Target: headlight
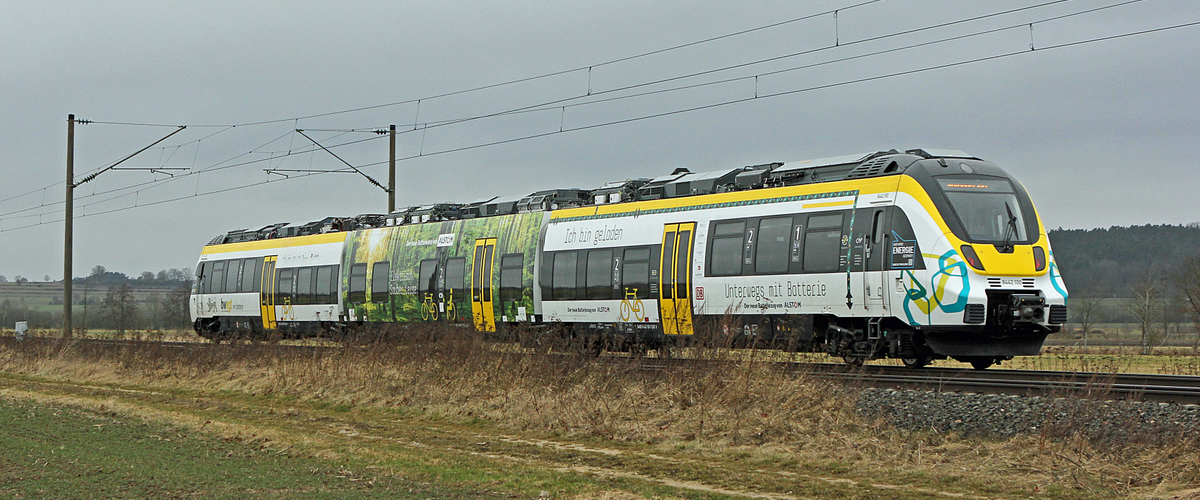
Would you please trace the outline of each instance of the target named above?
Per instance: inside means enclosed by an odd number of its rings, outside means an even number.
[[[984,271],[984,266],[974,250],[970,245],[963,245],[960,250],[962,255],[970,266],[980,271]]]

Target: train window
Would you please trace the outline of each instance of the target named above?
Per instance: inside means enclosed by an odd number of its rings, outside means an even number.
[[[676,232],[665,232],[658,267],[661,268],[663,273],[661,277],[662,286],[659,291],[661,299],[673,299],[675,289],[674,274],[671,270],[675,246]]]
[[[649,276],[650,264],[650,248],[632,248],[624,250],[624,261],[621,276],[622,297],[627,293],[635,293],[638,298],[650,298]]]
[[[494,263],[493,257],[494,249],[494,244],[489,244],[484,247],[484,255],[483,260],[486,264],[481,271],[482,275],[481,279],[482,287],[482,300],[485,302],[490,302],[493,300],[492,293],[493,275]]]
[[[553,262],[555,254],[546,252],[547,253],[542,253],[542,261],[540,265],[540,273],[539,277],[543,300],[549,300],[552,295],[551,290]]]
[[[340,274],[339,270],[341,266],[337,265],[328,266],[331,270],[331,280],[329,290],[330,299],[329,304],[336,304],[339,302]]]
[[[294,284],[293,275],[294,269],[283,269],[278,271],[278,284],[276,289],[277,295],[276,304],[281,305],[287,305],[292,304],[292,295]]]
[[[791,216],[763,219],[759,222],[758,243],[755,254],[755,273],[760,274],[777,274],[786,273],[788,268],[788,247],[792,224]]]
[[[447,289],[449,300],[455,302],[462,300],[465,295],[464,292],[466,286],[465,279],[465,258],[447,258],[445,271],[446,281],[445,286]]]
[[[828,215],[817,215],[809,217],[809,229],[823,229],[836,228],[840,230],[842,226],[844,216],[840,213]]]
[[[241,259],[235,260],[227,261],[225,274],[226,276],[224,289],[226,293],[237,293],[242,261]]]
[[[586,298],[594,300],[612,298],[612,280],[613,252],[610,248],[605,250],[593,250],[588,252],[586,275]]]
[[[330,291],[331,286],[333,266],[322,266],[315,269],[315,292],[312,303],[317,304],[327,304],[334,303],[332,295]]]
[[[265,268],[265,261],[260,258],[255,260],[255,271],[252,276],[252,286],[251,291],[256,292],[261,292],[261,286],[262,278]]]
[[[519,253],[505,255],[501,257],[500,275],[500,301],[514,301],[522,299],[523,277],[523,259],[524,255]]]
[[[714,236],[709,253],[709,274],[715,276],[728,276],[739,275],[742,269],[741,256],[742,239],[745,228],[745,221],[719,223],[715,225],[713,231]]]
[[[872,233],[872,244],[877,245],[881,244],[883,240],[884,226],[883,220],[884,214],[883,210],[876,210],[873,218]]]
[[[208,282],[207,277],[205,274],[209,263],[207,262],[202,262],[196,267],[195,287],[196,293],[208,293],[206,287]]]
[[[349,295],[348,300],[353,303],[362,303],[366,301],[365,291],[366,287],[366,272],[367,270],[366,263],[352,264],[349,279]]]
[[[313,304],[312,284],[313,280],[313,268],[309,267],[301,268],[296,271],[296,296],[293,304]]]
[[[793,272],[800,272],[801,252],[801,247],[803,231],[803,224],[797,224],[793,226],[791,235],[792,241],[790,251],[790,262],[797,264],[797,265]]]
[[[371,290],[372,288],[371,302],[387,302],[389,297],[389,291],[390,275],[389,271],[390,265],[388,261],[384,261],[374,263],[372,269]]]
[[[746,231],[743,247],[743,256],[744,264],[748,265],[752,264],[753,252],[754,246],[756,242],[755,235],[756,231],[754,227],[750,227]]]
[[[436,259],[425,259],[420,261],[418,273],[418,292],[424,294],[431,294],[435,293],[436,283],[436,274],[439,261]],[[419,297],[423,300],[423,297]]]
[[[690,297],[690,283],[689,272],[691,249],[691,231],[687,230],[680,230],[678,234],[677,252],[675,257],[676,271],[676,293],[675,298],[680,299],[685,299]]]
[[[577,252],[560,252],[555,254],[553,261],[552,292],[553,300],[574,300],[576,297],[576,292]]]
[[[239,290],[241,292],[254,292],[254,277],[258,269],[257,265],[261,262],[261,259],[252,258],[250,259],[245,259],[242,269]]]
[[[803,259],[803,268],[806,273],[823,272],[836,272],[839,268],[839,252],[841,245],[843,213],[829,215],[811,216],[809,220],[809,227],[805,236]]]
[[[218,261],[212,264],[213,271],[209,281],[209,293],[223,293],[224,277],[224,272],[226,261]]]

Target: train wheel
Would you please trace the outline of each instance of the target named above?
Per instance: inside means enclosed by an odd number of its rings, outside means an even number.
[[[843,356],[843,360],[847,366],[853,368],[857,368],[862,367],[864,363],[864,359],[860,357],[852,356]]]
[[[931,358],[927,356],[921,356],[917,357],[907,358],[902,358],[902,362],[906,368],[913,369],[917,369],[922,368],[926,366],[931,362]]]
[[[969,362],[975,370],[984,370],[988,368],[994,364],[994,360],[989,358],[984,358],[980,359],[973,359],[969,361]]]

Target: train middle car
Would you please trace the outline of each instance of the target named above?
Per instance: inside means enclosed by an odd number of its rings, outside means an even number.
[[[1065,323],[1067,294],[1040,220],[1024,188],[996,165],[959,152],[890,151],[848,157],[762,165],[698,174],[682,171],[664,177],[609,184],[595,191],[550,190],[507,202],[497,199],[466,206],[447,204],[412,208],[387,216],[303,226],[319,234],[274,239],[281,225],[221,236],[203,250],[193,302],[197,332],[215,338],[240,334],[283,337],[333,333],[387,323],[449,322],[492,333],[520,325],[601,341],[607,345],[652,347],[697,342],[824,351],[853,363],[892,356],[915,368],[937,358],[954,357],[982,368],[1014,356],[1038,354],[1045,338]]]

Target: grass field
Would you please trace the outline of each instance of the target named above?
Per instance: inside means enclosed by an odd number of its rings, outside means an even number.
[[[267,440],[221,437],[209,433],[134,417],[100,405],[70,404],[45,398],[25,398],[10,392],[0,398],[0,421],[4,422],[4,432],[0,434],[0,494],[8,498],[302,498],[418,498],[443,497],[457,493],[422,486],[371,469],[360,460],[330,460],[298,455]]]
[[[66,426],[52,433],[81,442],[105,437],[88,429],[106,419],[129,426],[118,454],[131,457],[158,452],[172,431],[191,440],[176,453],[198,457],[201,449],[248,457],[279,457],[244,475],[276,474],[296,490],[258,490],[232,479],[203,483],[204,492],[255,497],[355,496],[360,492],[332,471],[344,470],[365,481],[375,480],[375,491],[404,493],[410,486],[428,498],[500,497],[521,498],[944,498],[948,495],[966,498],[1181,498],[1200,485],[1200,443],[1189,441],[1166,447],[1101,441],[1081,431],[1003,439],[896,430],[886,423],[860,418],[853,409],[855,390],[814,379],[781,375],[754,363],[733,363],[704,372],[647,373],[624,365],[603,365],[568,356],[549,359],[507,355],[512,346],[442,332],[442,341],[429,343],[425,331],[399,343],[315,354],[279,353],[265,357],[242,345],[182,354],[177,348],[95,349],[80,345],[33,349],[9,343],[0,349],[0,393],[11,415],[31,415],[15,444],[4,443],[0,456],[25,460],[17,470],[48,466],[23,449],[51,449],[55,440],[37,436],[41,429]],[[161,475],[119,475],[135,497],[157,484],[181,486],[209,466],[200,461],[192,468],[167,464]],[[37,494],[33,483],[23,483],[29,496],[93,497],[82,489],[57,495]],[[56,464],[54,474],[69,475],[88,470]],[[692,355],[729,358],[726,352],[696,350]],[[71,416],[54,421],[55,410]]]

